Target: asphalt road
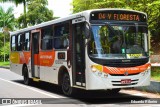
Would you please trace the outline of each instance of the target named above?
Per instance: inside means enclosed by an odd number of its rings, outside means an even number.
[[[23,77],[16,74],[7,69],[0,68],[0,103],[4,102],[2,103],[4,104],[0,104],[0,106],[5,107],[19,107],[23,106],[23,107],[27,106],[38,107],[49,107],[53,106],[52,104],[54,104],[54,106],[63,107],[65,106],[63,105],[70,107],[78,107],[76,106],[85,107],[89,107],[87,106],[95,107],[99,106],[106,107],[104,106],[113,107],[125,106],[128,107],[135,107],[135,105],[139,107],[159,107],[160,105],[160,95],[151,93],[143,92],[130,89],[121,90],[119,94],[117,95],[110,95],[104,91],[89,91],[79,90],[78,94],[75,96],[70,98],[64,95],[63,94],[60,87],[57,86],[49,83],[43,82],[35,82],[33,83],[29,86],[24,85],[23,82]],[[6,101],[10,101],[15,104],[7,104],[8,102]],[[159,104],[156,104],[156,101],[158,101]],[[140,102],[137,104],[135,103]],[[147,104],[144,103],[148,102],[147,103]],[[156,98],[158,99],[153,99]]]

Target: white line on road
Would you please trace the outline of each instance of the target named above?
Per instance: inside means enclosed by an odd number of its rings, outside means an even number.
[[[51,95],[47,93],[43,92],[40,90],[27,86],[16,83],[11,81],[0,78],[0,80],[13,84],[19,86],[26,88],[39,93],[43,94],[52,98],[61,98],[53,95]]]
[[[139,96],[145,96],[146,94],[141,93],[137,93],[132,95]]]

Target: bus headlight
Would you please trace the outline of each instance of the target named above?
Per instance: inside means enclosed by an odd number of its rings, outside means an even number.
[[[96,75],[103,78],[107,78],[108,76],[108,74],[101,71],[100,71],[94,67],[91,67],[91,71]]]
[[[94,67],[91,68],[92,72],[96,72],[98,70]]]

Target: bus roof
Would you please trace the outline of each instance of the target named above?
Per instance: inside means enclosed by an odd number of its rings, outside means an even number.
[[[42,24],[34,25],[35,26],[30,26],[27,28],[21,29],[10,33],[10,35],[13,35],[18,34],[24,32],[25,32],[39,28],[44,27],[49,25],[58,23],[66,21],[80,17],[85,17],[87,21],[88,19],[89,21],[89,14],[94,11],[98,11],[113,10],[128,11],[139,12],[137,13],[145,14],[147,17],[146,13],[139,11],[126,9],[114,8],[105,8],[101,9],[95,9],[83,11],[78,13],[66,16],[67,17],[60,18],[53,20],[41,23]]]

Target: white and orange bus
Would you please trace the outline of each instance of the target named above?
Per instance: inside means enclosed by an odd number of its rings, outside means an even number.
[[[150,84],[150,71],[149,54],[147,17],[145,13],[137,11],[132,10],[120,9],[96,9],[94,10],[89,10],[68,16],[68,17],[58,19],[50,21],[30,27],[16,31],[11,33],[11,40],[10,67],[11,71],[21,75],[24,77],[24,83],[28,84],[32,81],[43,81],[59,85],[62,87],[63,92],[67,95],[71,95],[75,92],[75,88],[79,88],[87,90],[109,90],[110,93],[115,93],[119,92],[121,88],[136,87],[142,86],[146,86]]]

